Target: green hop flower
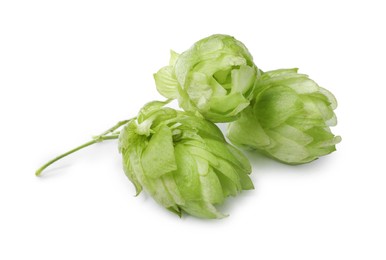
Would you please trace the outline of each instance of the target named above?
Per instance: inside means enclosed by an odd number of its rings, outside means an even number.
[[[213,122],[227,122],[235,120],[240,112],[248,106],[252,95],[256,79],[261,73],[254,64],[253,59],[246,47],[241,42],[230,36],[226,35],[213,35],[197,42],[189,49],[180,55],[172,51],[169,65],[160,69],[154,76],[158,92],[167,98],[178,99],[180,107],[187,111],[198,111],[207,119]]]
[[[290,164],[297,164],[306,163],[335,151],[335,145],[342,139],[330,132],[330,126],[335,126],[337,122],[334,110],[338,106],[335,97],[328,91],[318,85],[306,75],[297,73],[297,69],[281,69],[264,73],[256,83],[255,94],[250,106],[242,112],[238,120],[229,124],[228,129],[228,136],[232,143],[256,149],[280,161]]]
[[[136,188],[138,195],[144,189],[160,204],[169,210],[181,216],[182,211],[195,216],[205,218],[220,218],[224,216],[215,206],[222,204],[226,196],[234,196],[243,190],[253,189],[253,185],[248,175],[251,171],[251,167],[246,157],[238,150],[226,142],[221,132],[216,125],[199,116],[187,112],[177,111],[171,108],[164,107],[166,102],[155,102],[147,103],[141,110],[137,118],[130,121],[121,132],[119,138],[119,149],[123,157],[124,171]]]

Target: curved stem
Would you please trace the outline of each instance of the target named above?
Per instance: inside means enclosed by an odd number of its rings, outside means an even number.
[[[119,133],[114,132],[115,130],[124,125],[128,123],[131,119],[127,120],[120,121],[115,125],[97,136],[94,136],[92,140],[81,145],[65,153],[60,155],[49,161],[38,169],[35,173],[36,176],[40,176],[41,172],[49,166],[55,162],[77,151],[94,144],[105,140],[118,139],[119,135]],[[113,134],[109,135],[107,135],[111,133]]]
[[[49,161],[38,169],[35,174],[37,175],[35,176],[40,176],[41,172],[49,166],[60,159],[69,155],[77,151],[94,144],[100,142],[104,140],[118,139],[119,136],[117,135],[111,135],[109,136],[99,136],[99,138],[97,139],[92,140],[81,145],[67,152],[60,155]]]

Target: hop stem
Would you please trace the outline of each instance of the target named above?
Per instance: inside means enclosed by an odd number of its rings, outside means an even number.
[[[92,137],[94,138],[92,139],[98,139],[103,136],[107,136],[106,135],[113,132],[120,127],[128,123],[131,119],[130,120],[126,120],[120,121],[115,125],[102,133],[100,135]]]
[[[37,176],[41,176],[39,175],[43,172],[42,171],[55,162],[71,154],[91,145],[107,140],[118,139],[119,135],[119,133],[115,133],[114,131],[120,127],[128,123],[131,120],[124,120],[119,122],[115,125],[109,129],[97,136],[94,136],[92,140],[81,145],[71,150],[56,157],[49,161],[38,169],[35,174]],[[110,135],[108,134],[113,133]]]
[[[77,151],[94,144],[100,142],[104,140],[115,139],[119,138],[118,137],[118,135],[111,135],[109,136],[99,136],[98,139],[95,139],[86,143],[58,156],[53,159],[49,161],[37,170],[35,174],[37,175],[35,176],[40,176],[41,172],[50,165],[64,157],[65,157]]]

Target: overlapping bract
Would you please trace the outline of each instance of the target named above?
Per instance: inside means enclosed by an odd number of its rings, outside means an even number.
[[[138,194],[144,188],[159,204],[180,215],[184,211],[195,216],[205,218],[219,218],[225,216],[214,206],[221,204],[227,196],[234,196],[242,190],[252,189],[253,185],[248,175],[251,171],[251,167],[248,161],[241,152],[226,142],[220,130],[212,123],[199,116],[165,107],[165,102],[151,102],[143,107],[137,118],[130,121],[121,132],[119,139],[119,149],[123,157],[124,172],[135,186]]]
[[[250,106],[242,112],[239,119],[229,124],[228,131],[228,136],[232,143],[256,149],[280,161],[290,164],[297,164],[309,162],[319,157],[335,151],[335,146],[342,138],[331,133],[330,126],[336,125],[336,117],[334,111],[337,105],[335,97],[329,92],[318,85],[306,75],[297,73],[297,69],[281,69],[264,73],[256,83],[255,94]]]
[[[197,42],[188,50],[179,55],[172,51],[169,65],[160,69],[154,76],[158,92],[167,98],[178,99],[180,107],[187,111],[198,111],[207,119],[213,122],[227,122],[235,120],[239,113],[248,106],[253,92],[254,84],[260,73],[254,63],[251,55],[243,43],[230,36],[216,34],[203,39]]]

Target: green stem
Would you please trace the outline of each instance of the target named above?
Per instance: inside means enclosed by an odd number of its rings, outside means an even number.
[[[118,139],[119,135],[119,133],[114,132],[115,130],[124,125],[128,123],[131,119],[127,120],[120,121],[115,125],[97,136],[94,136],[92,140],[77,147],[65,153],[60,155],[49,161],[41,167],[35,172],[36,176],[40,176],[41,172],[49,166],[55,162],[77,151],[94,144],[97,143],[101,142],[105,140]],[[111,133],[113,134],[109,135],[107,135]]]
[[[102,136],[106,136],[108,134],[113,132],[117,129],[123,125],[127,124],[131,119],[127,120],[120,121],[115,125],[109,129],[105,131],[99,135],[98,136],[94,136],[93,139],[97,140],[101,138]]]
[[[98,139],[95,139],[81,145],[67,152],[60,155],[49,161],[38,169],[35,174],[37,175],[35,176],[40,176],[41,172],[49,166],[60,159],[69,155],[77,151],[94,144],[100,142],[104,140],[118,139],[119,136],[117,135],[112,135],[108,136],[99,136]]]

